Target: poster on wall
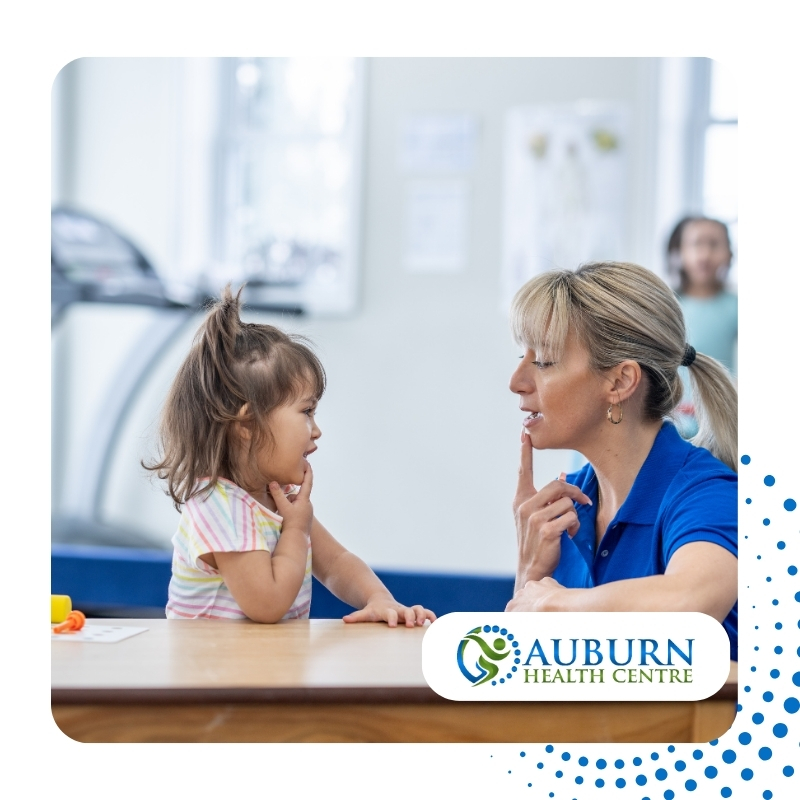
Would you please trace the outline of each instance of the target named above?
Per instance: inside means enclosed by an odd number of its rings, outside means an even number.
[[[504,206],[502,308],[507,310],[517,289],[536,274],[552,269],[573,269],[583,262],[602,259],[620,260],[625,240],[626,169],[628,148],[628,110],[621,104],[583,102],[565,105],[520,106],[510,109],[506,118],[504,164]]]
[[[406,234],[404,263],[407,270],[413,272],[429,272],[452,273],[464,268],[466,247],[468,195],[466,181],[415,181],[408,184],[406,194]]]

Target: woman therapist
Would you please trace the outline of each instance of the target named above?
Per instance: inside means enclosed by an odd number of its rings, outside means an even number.
[[[536,277],[520,289],[512,303],[511,320],[515,339],[526,350],[509,384],[525,413],[518,487],[514,501],[519,556],[514,597],[506,608],[510,611],[700,611],[721,621],[730,639],[732,660],[738,660],[737,613],[737,392],[725,368],[687,343],[683,315],[673,292],[651,272],[632,263],[589,263],[574,271],[552,271]],[[534,474],[532,449],[574,449],[589,461],[579,472],[543,484]],[[683,441],[669,418],[683,395],[678,367],[687,366],[693,386],[699,430],[692,442]]]

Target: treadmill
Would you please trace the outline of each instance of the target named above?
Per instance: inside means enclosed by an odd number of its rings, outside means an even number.
[[[51,331],[55,332],[64,319],[66,310],[74,303],[100,303],[148,306],[159,311],[127,356],[113,381],[94,426],[94,432],[81,458],[80,484],[76,484],[69,515],[57,514],[51,517],[51,543],[58,544],[164,549],[164,545],[141,531],[108,525],[100,520],[100,507],[116,443],[125,418],[148,374],[189,323],[206,298],[198,295],[188,303],[174,299],[152,265],[136,246],[107,223],[81,211],[67,208],[54,208],[51,214]]]
[[[197,322],[196,314],[211,298],[206,292],[190,289],[177,300],[138,247],[104,221],[77,210],[57,207],[52,210],[51,241],[51,330],[54,334],[64,322],[67,309],[75,303],[126,304],[153,308],[153,319],[123,359],[93,422],[91,436],[81,446],[80,467],[67,477],[70,511],[51,515],[51,586],[53,592],[69,594],[88,617],[163,617],[171,569],[172,545],[136,528],[108,524],[100,518],[106,482],[123,425],[149,375],[187,327]],[[256,296],[247,303],[251,309],[298,314],[301,309]],[[315,605],[318,616],[333,616],[324,601],[347,608],[318,584]]]

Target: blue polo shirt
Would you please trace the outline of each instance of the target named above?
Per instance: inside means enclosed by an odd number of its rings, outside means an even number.
[[[568,588],[589,588],[614,581],[663,574],[672,556],[681,546],[694,541],[714,542],[738,557],[737,474],[708,452],[682,439],[672,423],[664,422],[627,498],[608,527],[600,543],[596,546],[595,520],[598,503],[598,482],[591,464],[568,476],[566,481],[577,486],[593,500],[593,506],[574,503],[581,527],[573,539],[563,532],[561,539],[561,558],[553,578]],[[737,603],[722,623],[730,640],[732,660],[738,660]]]

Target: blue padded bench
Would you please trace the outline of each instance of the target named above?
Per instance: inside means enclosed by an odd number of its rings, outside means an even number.
[[[74,607],[94,616],[163,616],[171,570],[171,551],[79,545],[53,544],[51,559],[51,590],[53,594],[65,594],[71,596]],[[438,615],[456,611],[502,611],[512,595],[514,578],[505,577],[399,572],[378,570],[377,574],[397,599],[404,604],[419,603],[431,609]],[[340,618],[352,609],[340,601],[313,579],[311,618]]]

